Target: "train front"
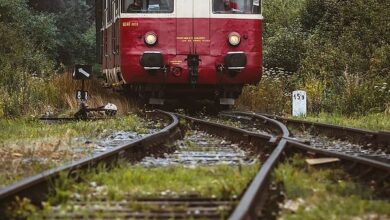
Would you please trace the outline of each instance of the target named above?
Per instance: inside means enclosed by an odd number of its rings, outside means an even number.
[[[257,0],[125,0],[122,4],[122,12],[120,18],[120,72],[125,83],[132,89],[148,97],[151,104],[163,104],[165,99],[212,99],[224,105],[232,105],[241,92],[242,88],[245,84],[255,84],[260,80],[262,68],[262,26],[261,3]]]

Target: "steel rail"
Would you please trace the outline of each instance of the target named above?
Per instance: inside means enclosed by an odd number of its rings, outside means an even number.
[[[255,219],[261,216],[261,211],[264,210],[265,203],[268,199],[267,194],[269,190],[271,181],[271,174],[274,168],[285,153],[290,153],[290,149],[322,155],[340,158],[340,160],[365,165],[387,173],[390,171],[390,165],[369,159],[356,157],[311,147],[308,145],[292,140],[289,136],[289,132],[286,126],[282,123],[274,119],[269,118],[265,116],[254,113],[242,112],[232,112],[223,114],[237,117],[240,116],[259,119],[267,126],[271,126],[276,133],[275,135],[264,134],[250,131],[230,126],[207,121],[183,115],[175,114],[179,117],[188,121],[194,126],[210,133],[230,139],[247,141],[257,148],[263,147],[262,151],[272,148],[273,150],[259,171],[241,197],[241,199],[228,219]],[[172,124],[172,127],[164,129],[168,136],[178,132],[171,132],[178,130],[173,125],[178,123],[177,117]],[[112,157],[109,161],[115,160],[129,153],[118,153],[117,151],[116,156]],[[141,144],[143,147],[153,143],[159,143],[158,140],[153,139]],[[160,139],[165,139],[164,131],[161,131],[162,134],[148,135]],[[90,167],[91,164],[87,165],[82,163],[79,167],[84,168]],[[69,174],[73,170],[69,167],[65,169]],[[160,111],[161,114],[167,114],[173,117],[173,114]],[[0,203],[3,201],[0,190]],[[51,182],[46,181],[46,185]]]
[[[276,120],[250,113],[234,112],[234,114],[239,114],[252,117],[258,117],[268,122],[278,129],[282,132],[282,138],[275,149],[262,166],[260,170],[247,189],[243,195],[240,201],[229,218],[229,220],[256,219],[259,215],[262,210],[264,205],[266,201],[266,197],[265,195],[268,191],[271,180],[271,172],[274,168],[280,158],[286,147],[287,142],[284,138],[289,138],[289,132],[286,126]]]
[[[267,134],[258,133],[254,132],[248,131],[244,129],[234,127],[213,122],[203,120],[192,117],[179,114],[175,114],[179,117],[191,122],[194,125],[212,134],[213,134],[235,140],[236,139],[245,140],[253,144],[259,144],[270,145],[276,146],[277,142],[277,137]]]
[[[289,141],[290,144],[300,148],[310,149],[313,152],[318,152],[322,154],[335,155],[335,156],[350,160],[354,160],[357,158],[361,158],[358,160],[360,164],[361,163],[381,169],[387,169],[386,167],[390,165],[390,164],[373,159],[363,158],[365,157],[360,157],[350,156],[346,154],[334,152],[329,151],[311,147],[307,143],[302,143],[298,140],[288,137],[284,136],[283,138]],[[376,136],[373,134],[382,134],[387,132],[375,132],[358,129],[339,126],[331,125],[326,124],[303,121],[292,119],[284,119],[287,120],[291,120],[295,123],[302,123],[306,125],[310,125],[317,126],[317,129],[321,129],[325,127],[328,129],[332,128],[335,130],[334,133],[341,133],[345,131],[349,133],[354,133],[354,136],[362,134],[366,137],[367,135],[371,137]],[[241,112],[235,111],[237,112],[231,111],[233,112],[224,112],[223,115],[232,117],[233,116],[242,115],[253,118],[262,119],[269,117],[263,114],[258,114],[250,112]],[[348,141],[352,142],[354,140],[349,138]],[[276,121],[280,123],[282,122]]]
[[[219,115],[231,117],[234,116],[239,116],[237,117],[243,116],[251,118],[261,119],[266,126],[270,125],[276,130],[278,134],[283,136],[284,138],[288,138],[290,135],[290,133],[287,127],[282,123],[281,122],[271,118],[261,115],[251,112],[231,111],[227,112],[223,112]]]
[[[385,172],[386,172],[390,173],[390,164],[388,163],[383,162],[366,158],[355,156],[353,156],[345,154],[326,150],[312,147],[309,145],[292,140],[288,139],[287,141],[288,145],[288,148],[293,148],[316,154],[318,154],[330,157],[335,157],[340,159],[358,163],[364,165],[379,169]]]
[[[66,117],[41,117],[36,119],[42,122],[71,122],[88,121],[97,121],[111,119],[113,118],[105,117],[107,118],[102,117],[98,117],[82,118]]]
[[[134,153],[143,152],[147,150],[145,148],[166,142],[179,136],[179,122],[177,117],[171,113],[159,111],[148,113],[149,114],[156,114],[170,119],[170,124],[161,130],[153,134],[150,134],[142,138],[131,143],[120,146],[106,152],[95,155],[55,168],[42,172],[34,176],[29,177],[16,183],[6,187],[0,190],[0,218],[4,215],[4,210],[9,202],[11,202],[17,197],[30,199],[33,204],[40,205],[40,202],[44,199],[48,192],[51,185],[60,175],[62,173],[66,173],[69,175],[77,171],[95,167],[99,164],[103,163],[109,165],[121,159],[124,159],[132,157]]]
[[[266,161],[262,166],[260,170],[243,194],[239,203],[235,208],[229,219],[255,219],[258,214],[256,211],[261,210],[264,203],[265,194],[268,190],[271,172],[284,151],[287,141],[271,135],[265,134],[261,134],[230,126],[216,123],[178,114],[179,117],[183,118],[204,129],[214,134],[230,138],[233,136],[241,136],[242,139],[247,139],[248,141],[252,141],[258,138],[268,140],[268,144],[271,143],[276,146]],[[245,116],[259,117],[266,121],[267,125],[271,125],[281,132],[281,137],[289,137],[289,132],[286,126],[276,120],[261,116],[257,116],[253,114],[249,114]],[[267,142],[255,141],[258,143],[267,144]]]
[[[384,147],[390,150],[390,132],[384,131],[371,131],[367,130],[348,127],[315,122],[305,121],[301,120],[284,118],[279,116],[264,114],[261,113],[261,115],[281,121],[285,123],[289,126],[300,128],[309,128],[314,129],[330,137],[345,139],[345,136],[352,137],[351,141],[357,143],[369,143],[373,144],[378,147]]]
[[[356,162],[366,165],[375,167],[376,168],[381,169],[385,171],[389,171],[390,165],[389,163],[382,162],[380,161],[356,156],[352,156],[345,154],[312,147],[309,145],[298,141],[287,136],[282,137],[288,141],[288,146],[297,148],[319,154],[330,156],[338,157],[338,158]],[[295,123],[303,123],[307,125],[312,125],[317,126],[321,128],[324,127],[337,129],[344,130],[348,130],[348,132],[354,132],[359,134],[363,134],[368,133],[371,135],[375,134],[386,133],[387,132],[376,132],[368,131],[360,129],[351,128],[339,126],[331,125],[320,123],[309,122],[292,119],[285,119],[290,121],[291,120]],[[233,112],[226,112],[227,115],[231,114],[240,115],[244,115],[248,117],[254,117],[260,119],[269,118],[263,114],[250,113],[244,112],[235,111],[237,112],[231,111]],[[283,125],[280,121],[274,120],[278,123]],[[284,126],[286,130],[288,127]],[[274,118],[278,116],[272,116]]]
[[[261,215],[261,211],[263,210],[266,200],[266,194],[268,190],[270,182],[270,176],[271,172],[281,157],[281,155],[289,149],[298,149],[303,151],[322,155],[330,157],[336,157],[342,160],[360,164],[375,168],[381,171],[385,174],[390,172],[390,164],[385,163],[378,161],[344,154],[315,148],[291,139],[287,128],[284,124],[280,122],[259,114],[244,112],[225,112],[221,115],[232,117],[244,116],[246,120],[253,118],[264,120],[269,124],[270,121],[276,130],[279,126],[279,133],[282,132],[283,134],[279,143],[262,167],[242,197],[229,219],[231,220],[254,219]]]

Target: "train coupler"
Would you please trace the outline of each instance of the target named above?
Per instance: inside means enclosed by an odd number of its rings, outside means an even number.
[[[197,83],[199,72],[199,64],[201,61],[201,60],[197,54],[189,54],[186,59],[188,68],[188,73],[189,83],[192,85],[198,84]]]

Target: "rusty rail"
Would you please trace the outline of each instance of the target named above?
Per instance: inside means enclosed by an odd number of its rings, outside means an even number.
[[[176,115],[186,120],[193,126],[207,132],[233,140],[240,141],[245,141],[255,148],[262,152],[266,151],[270,153],[267,159],[256,176],[242,195],[240,201],[231,214],[229,218],[233,220],[240,219],[256,219],[262,216],[271,182],[271,175],[274,168],[285,155],[298,151],[305,153],[309,152],[312,154],[336,157],[347,163],[358,164],[379,172],[386,174],[384,178],[388,178],[388,174],[390,170],[390,164],[328,151],[314,148],[302,143],[293,140],[289,137],[290,133],[284,124],[276,120],[263,115],[245,112],[225,112],[225,116],[241,117],[245,117],[250,120],[255,119],[263,122],[263,126],[270,128],[275,134],[265,134],[207,121],[183,115]],[[74,170],[84,169],[95,166],[100,163],[110,163],[121,158],[125,158],[131,155],[134,151],[141,152],[145,151],[145,147],[161,143],[167,139],[172,138],[178,134],[178,121],[174,114],[159,111],[159,114],[164,114],[172,119],[172,123],[170,125],[158,133],[150,135],[140,140],[129,145],[123,146],[102,154],[76,162],[66,166],[51,170],[25,180],[0,191],[0,203],[8,202],[17,196],[24,196],[29,198],[34,202],[42,201],[43,197],[47,191],[50,182],[58,176],[60,172],[67,172],[69,175]]]
[[[39,206],[41,201],[45,198],[52,183],[56,179],[63,173],[70,175],[80,170],[84,170],[95,167],[98,165],[103,163],[109,165],[121,159],[131,158],[133,154],[143,154],[153,146],[160,144],[177,137],[179,134],[178,124],[179,125],[177,117],[173,114],[161,111],[149,112],[149,114],[170,119],[170,124],[158,132],[151,134],[131,143],[120,146],[106,152],[91,156],[69,164],[45,171],[36,175],[25,179],[0,190],[0,218],[4,213],[5,207],[17,197],[30,199],[32,203]]]
[[[281,134],[281,138],[277,145],[275,149],[262,166],[259,172],[249,186],[242,197],[239,203],[229,218],[230,220],[239,219],[255,219],[261,215],[261,211],[266,201],[266,197],[265,194],[267,193],[271,179],[271,174],[273,169],[277,163],[280,158],[286,147],[287,142],[284,138],[288,138],[290,134],[286,126],[278,121],[259,115],[252,113],[236,112],[232,112],[233,115],[241,115],[249,117],[253,117],[258,118],[263,120],[264,124],[270,125]]]
[[[346,139],[346,137],[350,137],[348,140],[355,143],[368,143],[372,144],[377,147],[381,147],[390,150],[390,132],[382,131],[371,131],[367,130],[348,127],[315,122],[306,121],[294,119],[283,118],[283,117],[265,114],[260,114],[267,117],[272,118],[285,123],[287,126],[291,126],[295,127],[299,129],[311,129],[315,131],[330,137],[342,139]]]
[[[288,128],[280,122],[259,114],[244,112],[226,112],[222,115],[238,118],[236,117],[245,116],[247,120],[249,118],[264,120],[264,124],[270,123],[277,130],[283,134],[280,138],[277,146],[268,158],[242,197],[229,219],[232,220],[253,219],[257,219],[262,215],[267,197],[267,193],[271,183],[270,176],[273,169],[280,159],[282,154],[289,150],[299,150],[303,152],[308,152],[324,156],[336,157],[342,160],[354,164],[358,164],[372,168],[376,171],[379,171],[384,177],[382,181],[388,180],[388,173],[390,173],[390,164],[364,158],[347,155],[314,148],[302,143],[292,140],[289,136]],[[347,129],[341,128],[350,132],[358,131],[356,132],[360,133],[363,131],[356,129]]]

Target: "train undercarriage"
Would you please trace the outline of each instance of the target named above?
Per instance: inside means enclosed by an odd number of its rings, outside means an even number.
[[[235,105],[235,99],[237,99],[241,93],[243,86],[241,85],[192,85],[170,84],[125,84],[121,86],[121,90],[129,97],[137,97],[142,99],[146,101],[150,104],[157,105],[164,105],[166,101],[182,101],[189,102],[187,101],[206,100],[213,101],[217,104],[224,105]]]

